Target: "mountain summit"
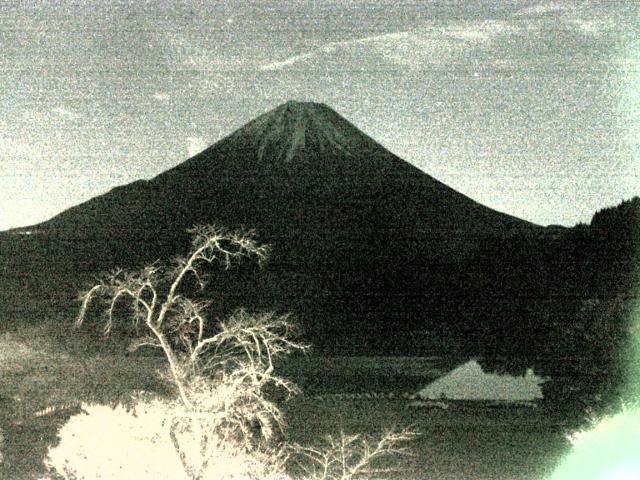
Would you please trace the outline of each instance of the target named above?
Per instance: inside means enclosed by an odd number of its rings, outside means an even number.
[[[357,164],[366,157],[376,158],[384,148],[358,129],[332,109],[321,103],[289,101],[258,117],[197,156],[197,160],[186,162],[189,167],[196,165],[200,168],[205,167],[201,163],[211,159],[212,154],[220,154],[221,151],[246,153],[244,160],[244,167],[260,168],[301,173],[301,169],[316,168],[319,174],[328,169],[337,169],[336,174],[352,172],[366,174],[366,170]],[[368,168],[376,167],[370,164]]]
[[[331,151],[347,155],[357,155],[358,143],[366,143],[370,140],[358,132],[344,119],[331,109],[322,103],[300,102],[290,101],[259,117],[235,133],[244,141],[251,139],[253,144],[257,146],[258,160],[278,161],[291,162],[296,156],[303,157],[305,152],[320,152]]]

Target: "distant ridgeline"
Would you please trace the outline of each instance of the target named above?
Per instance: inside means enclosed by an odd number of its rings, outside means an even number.
[[[260,241],[273,245],[270,263],[261,271],[249,261],[215,277],[205,295],[214,296],[217,319],[237,306],[293,312],[301,321],[307,338],[319,352],[340,355],[447,355],[479,356],[486,366],[523,372],[529,366],[546,376],[578,370],[585,364],[613,373],[627,332],[627,316],[638,279],[637,263],[640,204],[638,197],[594,214],[591,224],[570,228],[538,226],[485,207],[445,185],[392,154],[331,109],[321,104],[290,102],[264,114],[187,161],[150,180],[125,185],[68,210],[41,224],[0,234],[0,313],[4,321],[64,317],[77,309],[77,291],[94,273],[119,266],[128,267],[185,253],[189,243],[188,227],[201,223],[256,229]]]

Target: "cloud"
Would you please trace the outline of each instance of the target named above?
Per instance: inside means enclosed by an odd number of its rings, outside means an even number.
[[[196,155],[204,150],[209,146],[206,140],[200,137],[187,137],[187,152],[189,157]]]
[[[432,68],[449,70],[465,63],[464,60],[473,52],[491,52],[494,46],[502,44],[511,36],[519,33],[520,29],[510,21],[454,21],[444,25],[436,24],[427,25],[423,28],[401,36],[391,37],[391,41],[374,43],[371,47],[371,52],[376,54],[378,58],[401,67],[412,69]]]
[[[259,66],[260,71],[272,71],[281,70],[294,65],[315,60],[329,54],[347,52],[355,53],[361,58],[372,53],[392,63],[405,66],[446,65],[453,59],[474,48],[485,48],[498,39],[519,32],[518,27],[506,21],[477,21],[473,22],[455,22],[445,26],[429,25],[421,30],[396,32],[339,42],[332,42],[308,52],[292,56],[284,59]]]
[[[0,156],[2,159],[3,167],[10,166],[12,161],[18,162],[18,164],[26,159],[42,160],[45,156],[44,152],[32,145],[19,141],[4,137],[0,137]]]
[[[155,92],[152,96],[152,98],[160,102],[167,102],[171,99],[171,95],[167,93],[163,92]]]
[[[65,119],[74,120],[81,118],[80,114],[76,112],[63,107],[57,107],[52,110],[53,113],[58,116]]]
[[[452,25],[443,30],[443,34],[447,37],[471,43],[479,44],[484,43],[489,43],[502,36],[510,35],[519,31],[518,27],[504,21],[487,21],[485,22],[470,22]]]
[[[548,2],[521,9],[514,13],[514,17],[521,22],[528,21],[533,30],[541,31],[545,29],[549,31],[550,22],[558,28],[582,35],[597,37],[613,28],[614,23],[611,17],[604,12],[592,8],[587,4],[579,4],[567,2]]]
[[[304,61],[312,58],[322,51],[325,50],[319,50],[319,51],[297,55],[293,56],[281,61],[278,61],[266,64],[259,67],[260,71],[273,71],[280,70],[284,68]]]
[[[555,2],[544,2],[539,4],[532,6],[520,9],[514,14],[517,16],[540,16],[558,13],[573,9],[573,5],[565,3]]]
[[[222,45],[196,36],[172,31],[165,36],[170,52],[170,56],[177,65],[182,68],[186,67],[201,72],[218,72],[230,69],[237,69],[242,67],[247,63],[247,59],[241,56],[229,54]]]
[[[273,71],[280,70],[293,65],[315,58],[324,54],[333,53],[339,50],[362,44],[382,42],[392,42],[399,39],[405,38],[410,34],[407,32],[398,32],[394,33],[372,36],[351,40],[339,42],[330,42],[310,52],[292,56],[283,60],[269,63],[260,66],[258,70],[265,71]]]
[[[566,25],[573,28],[573,30],[584,35],[597,36],[608,31],[614,26],[612,20],[607,18],[593,19],[575,17],[566,19]]]
[[[345,43],[357,43],[364,44],[368,43],[391,42],[408,38],[412,34],[409,32],[396,32],[394,33],[384,34],[380,35],[367,37],[355,40],[351,42],[342,42]]]
[[[327,70],[343,68],[352,69],[402,69],[413,70],[431,69],[457,71],[458,67],[484,70],[496,67],[505,68],[521,68],[521,63],[531,64],[531,54],[536,48],[545,49],[550,43],[558,45],[557,54],[553,54],[556,63],[561,64],[568,55],[569,49],[561,48],[568,42],[588,42],[592,39],[597,40],[615,28],[606,9],[571,0],[545,0],[519,9],[511,7],[505,10],[505,15],[498,19],[477,18],[465,19],[452,17],[426,21],[409,31],[404,30],[326,43],[270,58],[263,62],[247,60],[241,66],[255,68],[263,72],[275,72],[298,68]],[[194,54],[190,57],[191,65],[203,65],[208,61],[205,55]]]

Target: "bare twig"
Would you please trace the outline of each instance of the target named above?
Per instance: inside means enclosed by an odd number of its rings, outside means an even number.
[[[341,431],[340,437],[326,436],[324,445],[317,447],[306,447],[295,445],[294,451],[302,461],[298,462],[300,469],[305,473],[308,480],[350,480],[358,478],[371,478],[372,475],[392,471],[393,469],[376,467],[375,463],[380,459],[386,457],[396,457],[400,455],[408,455],[409,451],[404,444],[414,439],[418,434],[408,428],[400,431],[388,430],[377,440],[369,439],[360,435],[348,435]]]

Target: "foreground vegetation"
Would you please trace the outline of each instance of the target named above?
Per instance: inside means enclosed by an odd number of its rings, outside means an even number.
[[[380,468],[401,466],[403,472],[388,472],[384,478],[423,479],[459,479],[459,472],[466,472],[470,478],[497,480],[526,480],[546,478],[571,445],[564,435],[574,427],[566,422],[572,413],[545,406],[535,409],[409,409],[405,399],[317,399],[303,393],[283,406],[283,416],[289,421],[284,438],[292,444],[324,446],[325,436],[357,433],[378,439],[387,426],[405,427],[413,426],[420,435],[411,443],[412,455],[400,458],[400,462],[383,461]],[[110,403],[118,396],[125,402],[137,385],[146,384],[146,391],[162,393],[167,391],[166,385],[154,378],[155,369],[162,367],[161,358],[142,354],[125,357],[127,342],[114,339],[106,340],[79,332],[54,335],[52,330],[43,329],[15,331],[1,335],[0,351],[16,351],[10,366],[3,362],[0,389],[5,399],[14,395],[21,398],[20,402],[12,402],[12,412],[24,412],[18,416],[1,408],[6,432],[5,464],[0,467],[0,479],[27,480],[43,478],[46,472],[43,461],[50,447],[59,444],[58,432],[78,410],[62,410],[38,417],[28,417],[26,413],[45,409],[51,397],[61,404],[79,399],[91,403]],[[43,351],[42,361],[34,360],[33,351]],[[74,376],[68,374],[68,366],[77,366]],[[319,378],[316,391],[321,392],[323,387]]]
[[[57,327],[24,328],[4,333],[0,341],[0,379],[1,425],[5,429],[1,473],[8,478],[37,478],[43,475],[70,480],[85,478],[122,478],[124,474],[138,478],[301,478],[319,480],[369,478],[376,474],[388,478],[459,478],[461,472],[472,478],[541,478],[549,474],[566,444],[567,423],[550,409],[495,411],[464,407],[450,411],[408,410],[404,400],[319,400],[308,397],[294,398],[300,388],[277,372],[278,357],[306,348],[295,339],[295,322],[288,316],[239,310],[223,321],[208,312],[212,302],[197,294],[207,283],[207,266],[219,262],[228,269],[233,261],[244,257],[266,258],[267,249],[255,243],[250,235],[224,232],[208,226],[194,230],[192,249],[185,258],[178,258],[169,266],[151,264],[138,271],[115,271],[105,275],[84,294],[77,326],[94,319],[106,334],[117,332],[113,339],[102,337],[95,328],[69,335],[67,318]],[[413,440],[414,456],[406,457],[408,440]],[[90,307],[97,300],[102,306],[93,312]],[[133,462],[127,451],[139,452]]]
[[[380,473],[373,463],[379,459],[407,452],[401,444],[415,437],[409,429],[387,431],[374,442],[359,435],[328,436],[325,447],[303,446],[278,439],[277,432],[284,433],[284,421],[276,393],[283,391],[287,400],[298,391],[297,386],[274,372],[277,357],[306,348],[293,338],[293,323],[287,315],[249,314],[240,309],[225,321],[213,321],[206,311],[212,301],[190,299],[194,292],[205,287],[209,273],[202,267],[218,263],[229,269],[233,260],[254,255],[261,261],[266,258],[267,248],[257,244],[249,233],[231,233],[209,226],[193,228],[193,244],[187,257],[176,257],[170,266],[148,265],[137,271],[116,270],[106,275],[84,293],[76,326],[84,324],[93,301],[103,301],[104,334],[110,334],[117,328],[120,315],[126,322],[119,329],[120,337],[134,337],[127,351],[134,354],[142,347],[159,348],[165,368],[158,372],[170,392],[160,395],[136,389],[129,400],[112,406],[83,402],[75,395],[72,403],[53,405],[26,415],[29,420],[60,410],[81,409],[59,432],[60,444],[49,449],[44,462],[50,473],[71,480],[95,478],[187,478],[191,480],[234,478],[288,478],[288,466],[293,463],[303,477],[312,480],[345,480]],[[130,452],[136,452],[135,462],[129,458]],[[11,399],[17,403],[21,398],[15,394]]]

